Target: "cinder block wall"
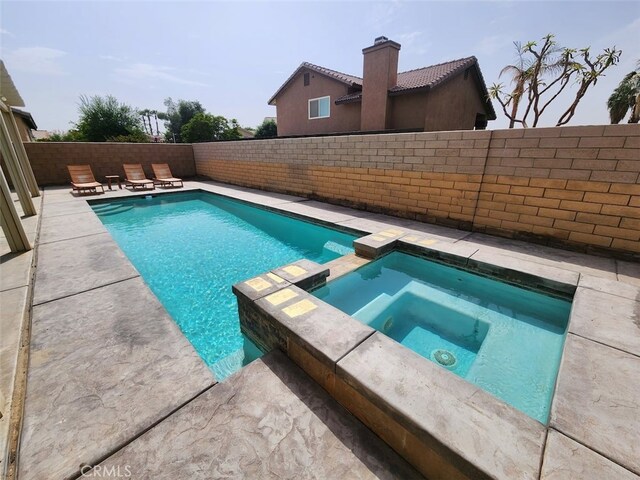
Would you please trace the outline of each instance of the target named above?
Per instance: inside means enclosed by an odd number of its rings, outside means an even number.
[[[601,247],[638,253],[640,249],[640,125],[614,125],[610,126],[575,127],[493,131],[474,223],[474,229],[505,235],[514,234],[531,234],[563,242]]]
[[[28,142],[24,144],[37,181],[40,186],[68,184],[70,179],[66,166],[72,164],[90,164],[97,181],[104,182],[105,175],[119,175],[124,179],[123,163],[141,163],[148,178],[152,178],[151,163],[168,163],[174,175],[184,178],[196,175],[192,148],[190,144],[169,144],[143,143],[139,144],[125,143],[90,143],[68,142]]]
[[[193,144],[197,173],[223,182],[320,199],[333,203],[466,229],[584,249],[601,249],[640,254],[640,124],[578,127],[349,136]]]

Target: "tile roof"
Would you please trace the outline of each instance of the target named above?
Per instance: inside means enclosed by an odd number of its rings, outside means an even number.
[[[303,62],[282,85],[270,99],[269,98],[268,105],[273,105],[274,100],[280,93],[297,75],[302,69],[307,69],[312,70],[351,86],[362,86],[362,78],[354,76],[316,65],[307,62]]]
[[[394,94],[419,89],[432,88],[436,86],[457,73],[462,70],[478,62],[474,56],[465,58],[430,66],[404,72],[398,72],[397,85],[389,89],[389,93]],[[348,103],[361,100],[362,92],[355,92],[341,97],[336,100],[336,103]]]
[[[301,66],[318,72],[337,79],[345,83],[357,85],[362,85],[362,78],[333,70],[306,62],[302,62]]]
[[[402,91],[428,87],[432,88],[460,71],[478,62],[474,56],[425,67],[405,72],[398,73],[397,85],[391,88],[389,92],[398,92]]]
[[[362,91],[358,91],[353,93],[347,94],[340,97],[335,100],[335,104],[337,105],[341,104],[357,102],[361,101],[362,97]]]
[[[486,97],[487,89],[475,56],[463,58],[421,68],[398,73],[397,85],[389,89],[389,95],[398,95],[424,89],[431,89],[436,87],[452,77],[470,67],[475,66],[480,82],[480,89]],[[269,101],[270,105],[288,83],[296,76],[301,69],[307,68],[356,88],[362,88],[362,78],[315,65],[304,61],[272,97]],[[342,96],[335,100],[335,104],[341,104],[357,102],[361,101],[362,95],[361,90]],[[495,119],[496,115],[491,103],[487,98],[485,102],[491,119]]]

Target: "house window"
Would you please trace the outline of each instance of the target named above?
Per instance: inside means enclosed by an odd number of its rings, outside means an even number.
[[[330,98],[331,97],[327,96],[314,99],[310,99],[308,102],[309,119],[324,118],[330,117]]]
[[[310,74],[308,73],[304,73],[303,77],[304,81],[304,86],[308,86],[310,82]]]

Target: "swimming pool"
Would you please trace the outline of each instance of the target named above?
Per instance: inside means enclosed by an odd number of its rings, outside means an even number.
[[[235,298],[230,288],[233,284],[272,269],[302,258],[324,263],[352,251],[353,235],[279,214],[206,192],[184,192],[96,203],[92,207],[111,235],[199,353],[220,381],[262,354],[257,347],[241,334]]]
[[[571,302],[501,282],[465,271],[398,252],[393,252],[314,291],[315,296],[392,338],[422,356],[476,385],[543,423],[547,421],[567,328]]]

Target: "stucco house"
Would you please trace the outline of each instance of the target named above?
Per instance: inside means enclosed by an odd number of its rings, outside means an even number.
[[[349,75],[305,62],[300,65],[271,98],[268,103],[277,107],[278,136],[366,131],[401,130],[426,131],[485,129],[488,121],[496,119],[496,114],[490,101],[477,59],[473,56],[405,72],[397,72],[399,53],[401,45],[384,37],[377,37],[373,46],[363,49],[363,78]]]

